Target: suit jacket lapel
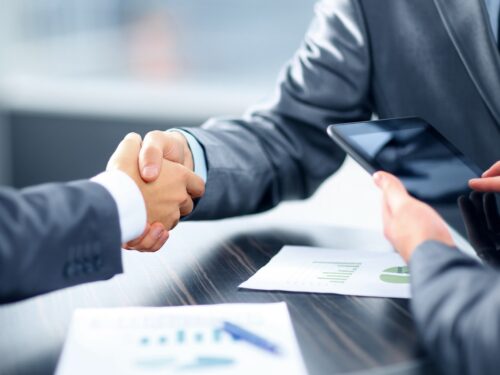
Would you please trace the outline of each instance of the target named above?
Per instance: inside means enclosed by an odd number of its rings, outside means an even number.
[[[434,0],[440,16],[447,31],[454,45],[470,76],[484,101],[500,126],[500,56],[491,30],[490,23],[483,0]]]

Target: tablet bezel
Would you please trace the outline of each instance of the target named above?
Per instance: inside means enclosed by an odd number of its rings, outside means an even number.
[[[369,157],[359,152],[351,144],[349,138],[344,135],[345,131],[344,129],[348,129],[349,135],[360,134],[368,134],[374,132],[392,131],[401,130],[401,124],[408,121],[406,128],[420,128],[423,126],[440,142],[456,157],[460,158],[479,178],[482,173],[481,169],[475,164],[465,155],[461,152],[443,135],[434,127],[429,123],[422,119],[417,117],[405,117],[403,118],[395,118],[380,120],[372,120],[360,122],[344,123],[332,124],[328,126],[327,131],[328,135],[350,156],[369,173],[372,174],[378,171],[385,171],[382,167],[371,161]],[[362,131],[362,127],[367,125],[377,125],[380,129],[369,131]],[[344,133],[340,132],[341,127]]]

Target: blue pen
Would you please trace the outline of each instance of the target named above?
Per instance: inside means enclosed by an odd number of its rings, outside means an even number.
[[[277,344],[275,344],[247,330],[235,324],[225,321],[223,324],[223,330],[230,334],[234,339],[239,339],[243,340],[271,353],[276,354],[280,354],[280,350]]]

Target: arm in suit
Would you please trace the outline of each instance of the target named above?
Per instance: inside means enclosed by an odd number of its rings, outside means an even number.
[[[500,345],[500,274],[493,269],[479,263],[474,259],[455,249],[435,241],[427,241],[414,252],[410,262],[412,282],[412,307],[418,329],[428,351],[437,361],[445,373],[452,374],[464,373],[473,374],[497,374],[500,363],[500,359],[497,350]]]
[[[113,198],[105,188],[94,182],[82,181],[65,184],[49,184],[17,191],[9,188],[0,188],[0,302],[10,302],[81,283],[111,278],[115,274],[122,272],[121,253],[121,235],[117,207]]]
[[[200,201],[190,219],[218,218],[253,213],[269,209],[285,199],[304,198],[312,194],[323,181],[340,167],[345,155],[326,135],[327,124],[368,119],[372,112],[369,96],[370,80],[370,59],[361,10],[357,1],[322,1],[316,5],[316,16],[301,47],[282,72],[276,92],[270,103],[252,109],[241,119],[216,119],[209,121],[200,128],[183,129],[193,134],[204,149],[208,166],[208,176],[205,195]]]

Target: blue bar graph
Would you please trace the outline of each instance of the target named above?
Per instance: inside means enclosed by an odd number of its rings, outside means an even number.
[[[212,342],[215,343],[221,343],[225,340],[235,341],[234,337],[224,333],[223,329],[217,328],[205,331],[201,330],[188,330],[182,329],[150,336],[142,336],[138,337],[138,344],[143,347],[152,346],[165,346],[178,345],[203,344]]]
[[[197,332],[196,334],[195,332],[194,338],[195,342],[199,343],[203,342],[203,334],[201,332]]]
[[[215,329],[213,332],[213,340],[216,342],[220,342],[222,337],[222,332],[224,332],[220,329]]]
[[[185,332],[184,330],[181,330],[177,331],[177,342],[180,343],[184,343],[185,341]]]

